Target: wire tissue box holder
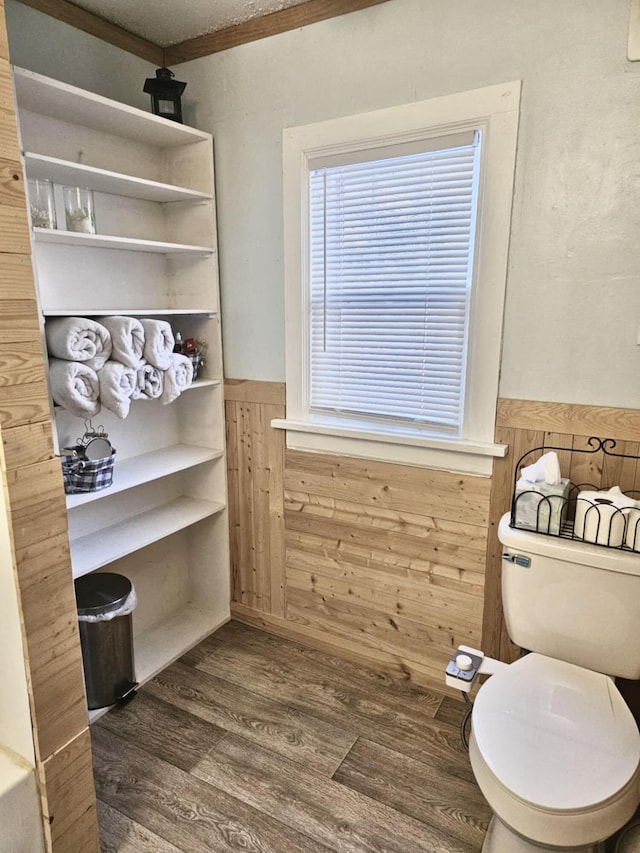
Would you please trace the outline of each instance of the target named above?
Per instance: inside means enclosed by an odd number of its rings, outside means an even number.
[[[626,489],[624,494],[615,486],[609,489],[589,483],[575,484],[568,479],[563,479],[558,486],[545,488],[544,484],[531,484],[531,488],[518,483],[520,469],[525,464],[529,464],[537,454],[553,451],[574,454],[601,454],[618,461],[621,466],[625,459],[637,464],[640,457],[615,451],[617,441],[607,438],[590,437],[587,442],[589,447],[573,449],[548,445],[534,447],[521,456],[515,466],[510,514],[510,527],[540,534],[574,540],[609,548],[640,552],[640,491]],[[622,506],[617,502],[622,499]]]

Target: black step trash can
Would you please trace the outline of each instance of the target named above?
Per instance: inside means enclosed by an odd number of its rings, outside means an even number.
[[[132,613],[137,603],[135,590],[130,580],[124,576],[112,573],[98,573],[83,576],[75,580],[75,588],[88,708],[92,710],[128,701],[134,696],[136,687],[133,653]]]

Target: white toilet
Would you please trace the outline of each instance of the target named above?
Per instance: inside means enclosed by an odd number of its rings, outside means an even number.
[[[507,667],[496,662],[495,673],[481,686],[474,704],[469,749],[471,765],[480,788],[494,812],[482,853],[527,853],[540,850],[592,852],[604,850],[602,842],[620,829],[633,815],[639,803],[640,769],[640,738],[636,723],[611,676],[640,679],[640,555],[510,528],[508,514],[501,519],[498,535],[503,547],[502,597],[507,630],[514,643],[531,652]]]

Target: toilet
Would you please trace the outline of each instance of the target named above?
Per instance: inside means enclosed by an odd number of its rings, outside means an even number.
[[[478,784],[494,813],[483,847],[483,853],[531,853],[542,850],[602,853],[605,841],[622,828],[638,808],[640,784],[640,738],[636,723],[612,678],[640,679],[640,554],[513,529],[508,514],[500,520],[498,535],[503,547],[502,595],[505,620],[510,639],[527,653],[508,666],[498,662],[479,669],[496,672],[479,688],[473,707],[469,752],[471,765]]]

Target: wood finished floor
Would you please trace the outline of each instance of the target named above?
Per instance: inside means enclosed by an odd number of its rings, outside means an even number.
[[[239,851],[252,853],[466,853],[480,851],[491,813],[474,781],[458,732],[464,705],[439,693],[416,688],[337,658],[232,622],[145,685],[129,706],[111,711],[91,727],[102,853],[193,853]]]

